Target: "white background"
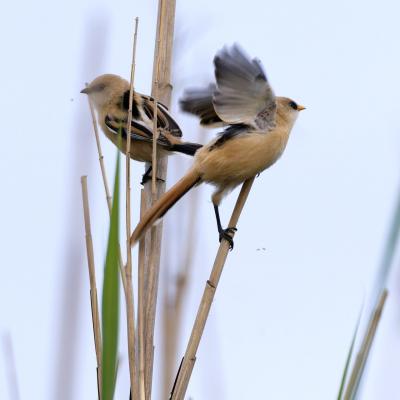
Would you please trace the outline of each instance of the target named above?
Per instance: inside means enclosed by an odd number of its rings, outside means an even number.
[[[261,59],[277,94],[292,97],[307,108],[298,119],[285,153],[279,163],[257,179],[241,218],[234,251],[230,253],[200,348],[188,394],[194,399],[246,399],[309,400],[334,399],[361,304],[380,262],[400,180],[400,94],[398,40],[400,36],[399,7],[396,1],[349,1],[323,2],[315,0],[276,2],[256,1],[182,1],[177,2],[176,37],[179,43],[174,62],[174,111],[188,140],[207,141],[213,133],[198,132],[196,119],[179,114],[176,103],[184,87],[206,84],[213,77],[212,57],[226,43],[238,42],[252,55]],[[107,213],[86,98],[78,93],[87,81],[106,71],[129,77],[134,16],[140,17],[136,89],[146,93],[150,91],[157,2],[91,1],[58,2],[43,0],[32,2],[11,1],[3,7],[0,24],[2,139],[0,148],[1,198],[0,334],[11,338],[21,399],[94,399],[96,395],[95,370],[79,176],[88,173],[99,288],[108,230]],[[196,222],[194,257],[176,368],[182,356],[196,309],[218,245],[215,223],[210,198],[212,187],[200,187],[165,217],[168,244],[164,241],[161,288],[170,287],[188,244],[188,218],[194,207]],[[360,398],[364,400],[399,399],[397,371],[400,367],[399,312],[399,269],[391,273],[390,292]],[[117,399],[128,399],[128,378],[124,327],[121,327],[121,355]],[[190,160],[175,155],[170,162],[169,186],[190,166]],[[0,358],[0,399],[11,399],[6,378],[9,364],[2,351]],[[115,163],[115,148],[103,138],[103,148],[111,182]],[[158,321],[156,370],[159,375],[162,364],[161,315]],[[137,203],[142,166],[134,162],[133,201]],[[227,221],[238,191],[233,192],[222,205],[223,221]],[[155,394],[163,400],[161,377],[156,374]],[[163,291],[159,303],[162,310]]]

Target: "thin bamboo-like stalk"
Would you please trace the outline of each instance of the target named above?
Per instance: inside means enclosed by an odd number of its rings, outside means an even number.
[[[111,214],[112,202],[112,198],[111,196],[104,164],[104,157],[102,151],[100,139],[95,114],[94,107],[89,97],[87,95],[93,125],[96,143],[99,158],[99,162],[102,176],[103,183],[105,191],[107,204]],[[86,82],[86,88],[88,85]]]
[[[196,358],[197,350],[202,336],[212,303],[229,250],[229,244],[226,240],[222,240],[219,247],[210,276],[206,284],[189,340],[181,367],[177,377],[175,389],[171,395],[171,400],[183,400],[187,389]],[[229,222],[229,227],[236,227],[240,216],[255,178],[251,178],[243,184]]]
[[[154,358],[154,338],[155,316],[158,290],[159,270],[159,255],[157,247],[160,242],[157,237],[159,233],[156,226],[151,228],[150,245],[149,269],[147,279],[147,296],[145,306],[145,366],[145,383],[146,399],[151,398],[152,377]]]
[[[81,179],[82,192],[84,216],[86,245],[90,287],[90,294],[92,317],[94,340],[97,364],[97,375],[98,397],[101,400],[101,396],[102,368],[101,364],[102,356],[102,344],[100,322],[98,303],[96,282],[94,257],[93,244],[91,232],[90,214],[87,183],[87,176],[82,176]]]
[[[144,304],[145,300],[145,286],[146,288],[144,264],[145,260],[145,238],[140,239],[138,258],[138,329],[138,345],[139,361],[138,359],[139,367],[139,400],[145,400],[145,334],[144,330],[145,326],[145,308]],[[143,217],[146,207],[146,193],[142,188],[141,193],[141,203],[140,207],[141,213],[140,217]]]
[[[161,248],[162,224],[158,224],[146,238],[145,246],[149,251],[145,251],[145,279],[146,285],[145,289],[146,297],[142,303],[145,311],[144,331],[145,333],[145,386],[146,400],[151,400],[151,388],[153,368],[154,343],[154,331],[157,297],[159,269]],[[170,83],[172,62],[172,51],[174,27],[176,0],[159,0],[158,7],[158,17],[153,72],[152,96],[164,104],[168,107],[170,106],[171,93],[172,87]],[[152,185],[146,183],[145,188],[147,201],[146,208],[148,208],[152,201],[161,195],[165,190],[165,183],[167,168],[167,161],[166,157],[158,155],[156,162],[152,164]],[[156,196],[153,195],[154,182],[156,186]],[[160,177],[162,180],[155,180]],[[157,132],[154,137],[156,140]]]
[[[153,119],[153,129],[152,152],[152,179],[151,183],[152,199],[153,204],[156,200],[157,192],[157,188],[156,184],[157,178],[157,151],[158,129],[158,123],[157,119],[158,115],[158,108],[157,110],[158,102],[158,87],[159,83],[158,79],[159,69],[158,71],[159,63],[159,50],[160,40],[158,37],[156,40],[155,63],[156,66],[153,79],[153,89],[152,91],[154,104]],[[127,244],[129,247],[129,237]]]
[[[356,396],[362,374],[373,342],[386,300],[388,293],[386,287],[382,292],[371,319],[368,326],[359,351],[356,357],[354,365],[344,395],[344,400],[353,400]]]
[[[132,277],[132,256],[130,243],[131,225],[131,199],[130,194],[131,190],[130,181],[131,176],[130,171],[131,131],[132,113],[134,90],[134,80],[136,61],[137,32],[138,28],[138,17],[135,17],[135,23],[130,80],[130,89],[127,125],[126,163],[126,234],[127,240],[126,244],[127,256],[127,264],[125,270],[127,290],[125,292],[127,323],[128,355],[130,376],[131,392],[134,399],[139,399],[137,365],[136,358],[135,316],[133,290]]]
[[[188,221],[185,227],[187,245],[185,251],[184,255],[174,283],[175,292],[170,296],[167,289],[164,300],[163,319],[164,326],[163,331],[164,344],[163,369],[163,394],[167,395],[171,390],[171,383],[175,366],[179,334],[181,327],[184,311],[185,297],[190,280],[196,241],[195,239],[198,202],[199,199],[198,192],[191,192],[191,198],[187,205],[186,213],[188,216]],[[199,130],[198,141],[204,133]]]
[[[112,203],[112,199],[109,188],[107,176],[104,163],[104,157],[102,151],[99,132],[98,133],[98,128],[95,116],[94,108],[89,96],[87,96],[92,119],[97,149],[99,158],[99,162],[102,176],[103,183],[105,191],[107,204],[110,218],[111,217]],[[124,291],[126,293],[127,288],[125,272],[124,271],[122,255],[121,249],[119,244],[119,264]],[[88,84],[85,85],[88,86]]]
[[[150,245],[150,256],[148,266],[148,280],[147,295],[145,313],[145,319],[147,327],[146,332],[145,372],[147,385],[145,389],[145,398],[151,398],[152,377],[154,358],[154,347],[153,340],[155,320],[155,313],[157,297],[158,285],[159,265],[157,265],[157,227],[151,228]],[[157,199],[157,175],[158,171],[157,166],[157,151],[158,129],[157,116],[158,118],[158,94],[159,52],[160,40],[158,36],[156,39],[155,62],[156,67],[154,70],[152,95],[154,100],[153,123],[152,159],[151,200],[153,204]]]

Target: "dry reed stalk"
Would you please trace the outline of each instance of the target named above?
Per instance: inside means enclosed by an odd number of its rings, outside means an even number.
[[[153,122],[153,129],[152,152],[152,179],[151,183],[152,199],[153,204],[156,200],[157,192],[156,182],[157,176],[157,151],[158,129],[158,123],[157,119],[158,115],[158,108],[157,110],[158,100],[157,98],[158,94],[158,87],[159,83],[158,79],[159,69],[158,71],[159,61],[159,49],[160,41],[157,37],[155,48],[156,46],[155,55],[155,63],[156,67],[154,71],[153,82],[153,88],[152,92],[154,101]]]
[[[95,270],[93,244],[91,232],[90,214],[87,183],[87,176],[82,176],[81,179],[82,193],[84,214],[85,232],[88,265],[90,288],[90,294],[92,317],[94,340],[97,364],[97,376],[98,398],[101,400],[101,396],[102,368],[101,364],[102,356],[102,344],[100,322],[98,303]]]
[[[97,149],[99,158],[99,162],[102,176],[103,183],[105,191],[107,204],[109,212],[109,216],[111,217],[112,204],[112,200],[109,188],[107,176],[105,169],[104,162],[104,157],[102,151],[99,133],[95,116],[94,108],[89,96],[87,96],[92,119]],[[123,267],[123,262],[121,249],[119,244],[119,264],[122,282],[123,283],[124,293],[126,293],[127,287],[126,278]],[[85,85],[88,86],[88,84]]]
[[[127,262],[125,270],[126,282],[125,299],[126,303],[127,325],[128,353],[130,379],[132,398],[139,399],[136,356],[135,316],[132,277],[132,256],[130,243],[131,227],[131,199],[130,194],[131,190],[130,181],[131,176],[130,171],[131,131],[132,113],[134,90],[134,80],[136,61],[137,32],[138,28],[138,18],[136,16],[133,42],[132,57],[130,80],[130,88],[128,114],[127,129],[126,162],[126,234],[127,240],[126,244],[127,256]]]
[[[145,309],[144,305],[145,297],[145,287],[146,287],[144,266],[145,258],[145,240],[143,237],[140,241],[138,257],[138,332],[138,351],[139,355],[138,359],[139,367],[139,400],[145,400],[145,334],[144,330],[145,324],[144,322],[145,318]],[[142,188],[141,193],[141,204],[140,202],[141,219],[144,214],[146,207],[146,193]]]
[[[146,288],[143,294],[146,295],[142,302],[145,312],[144,328],[145,338],[145,388],[146,400],[151,400],[151,385],[153,369],[154,341],[154,330],[157,296],[160,258],[161,248],[162,224],[158,224],[145,239],[145,246],[148,251],[145,252],[145,260],[144,264]],[[170,106],[171,93],[172,87],[170,83],[171,73],[172,50],[176,0],[159,0],[158,7],[158,13],[157,28],[153,72],[152,96],[156,95],[157,99],[168,107]],[[152,185],[146,184],[145,189],[147,202],[146,207],[147,209],[152,201],[161,195],[165,190],[165,183],[167,168],[167,161],[166,157],[160,157],[152,165]],[[154,182],[156,185],[156,191],[154,191]],[[154,181],[158,177],[162,179]],[[154,137],[158,136],[156,131]],[[156,192],[156,197],[152,194]]]
[[[103,183],[105,190],[106,198],[108,207],[110,212],[112,207],[112,198],[111,196],[104,164],[104,157],[102,151],[101,145],[100,138],[97,125],[94,108],[89,96],[87,96],[94,130],[96,143],[99,159],[100,166],[102,177]],[[88,85],[86,82],[86,88]]]
[[[186,212],[189,218],[185,228],[187,245],[185,251],[182,261],[175,280],[175,293],[170,298],[167,291],[164,299],[163,322],[164,326],[163,331],[164,342],[163,373],[163,393],[167,396],[171,389],[171,383],[173,371],[176,359],[178,340],[179,334],[181,327],[184,310],[184,301],[193,264],[193,256],[195,248],[196,222],[199,196],[197,191],[191,193],[192,198],[187,203],[187,208]],[[204,133],[199,130],[199,134],[196,141],[200,141],[200,136]]]
[[[156,227],[151,228],[150,243],[150,254],[148,267],[149,269],[147,276],[147,284],[146,289],[147,293],[145,305],[145,385],[146,399],[150,399],[151,397],[152,378],[154,358],[154,334],[157,298],[158,291],[159,269],[159,254],[157,246],[161,242],[157,237],[159,233]]]
[[[346,400],[352,400],[355,398],[361,377],[373,342],[386,300],[389,291],[385,288],[382,292],[375,307],[374,312],[366,330],[359,352],[357,354],[355,361],[345,392],[343,399]]]
[[[145,319],[147,327],[146,332],[149,331],[149,335],[145,335],[147,339],[145,347],[146,351],[145,356],[145,371],[147,386],[145,389],[145,397],[151,398],[152,375],[154,358],[154,350],[153,339],[155,312],[154,312],[156,307],[155,303],[157,298],[158,278],[159,269],[156,265],[157,252],[156,247],[157,244],[156,239],[157,232],[156,228],[152,228],[150,239],[150,250],[147,296],[145,304]],[[158,123],[157,119],[158,113],[157,107],[158,103],[157,99],[158,95],[159,51],[160,40],[157,35],[155,47],[155,66],[153,78],[153,84],[152,95],[154,100],[153,123],[152,158],[151,201],[153,205],[157,198],[157,188],[156,184],[157,180],[157,151],[158,129]]]
[[[196,358],[197,351],[205,326],[222,271],[226,260],[229,249],[229,244],[226,240],[222,240],[219,247],[210,276],[206,284],[189,340],[181,367],[176,380],[176,384],[171,397],[172,400],[183,400],[187,389]],[[236,227],[240,216],[255,178],[251,178],[243,184],[229,222],[229,227]]]

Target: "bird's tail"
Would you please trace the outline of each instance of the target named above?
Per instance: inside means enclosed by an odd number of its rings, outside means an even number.
[[[182,153],[187,155],[194,156],[194,155],[198,149],[202,147],[202,145],[197,143],[187,142],[181,142],[183,143],[173,144],[170,150]]]
[[[149,210],[147,210],[136,227],[131,237],[130,242],[133,246],[142,236],[159,218],[163,217],[168,210],[193,187],[201,181],[200,174],[192,168],[186,175],[177,182],[174,186],[161,196]]]

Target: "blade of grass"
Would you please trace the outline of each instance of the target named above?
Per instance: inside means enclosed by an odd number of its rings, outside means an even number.
[[[378,271],[377,278],[375,284],[374,294],[378,302],[380,294],[382,290],[386,285],[388,276],[389,276],[396,252],[396,249],[398,245],[400,233],[400,189],[398,190],[397,198],[396,203],[387,238],[380,267]]]
[[[114,186],[114,190],[108,242],[104,274],[102,305],[102,321],[103,343],[102,366],[103,370],[102,379],[102,400],[113,400],[116,377],[118,334],[119,312],[119,208],[119,186],[120,174],[119,161],[120,157],[118,152]]]
[[[100,137],[96,120],[94,107],[88,95],[88,102],[90,110],[95,137],[98,155],[103,184],[105,191],[107,204],[109,212],[111,218],[112,204],[112,199],[110,193],[107,176],[104,163],[104,157],[101,146]],[[119,266],[121,274],[121,278],[123,285],[125,294],[127,291],[126,275],[123,268],[123,264],[122,253],[119,245]],[[88,84],[85,85],[88,86]]]
[[[346,381],[351,359],[352,359],[355,341],[356,339],[360,324],[361,317],[363,308],[363,305],[362,305],[358,316],[351,342],[350,346],[346,360],[345,365],[343,372],[340,386],[337,398],[337,400],[342,400]]]
[[[354,365],[352,369],[348,384],[345,391],[344,400],[352,400],[356,398],[358,389],[369,354],[377,329],[383,310],[388,293],[387,289],[384,289],[381,294],[379,301],[374,311],[373,316],[368,326],[360,348],[357,354]]]
[[[362,335],[361,346],[358,352],[349,383],[346,392],[350,397],[344,397],[344,399],[357,399],[359,395],[359,390],[362,386],[363,374],[367,361],[369,351],[379,320],[380,314],[384,304],[387,294],[386,286],[388,278],[394,265],[394,261],[399,241],[400,231],[400,189],[397,196],[395,207],[384,249],[381,263],[378,269],[371,295],[371,305],[368,311],[370,315],[368,326],[363,330]]]

